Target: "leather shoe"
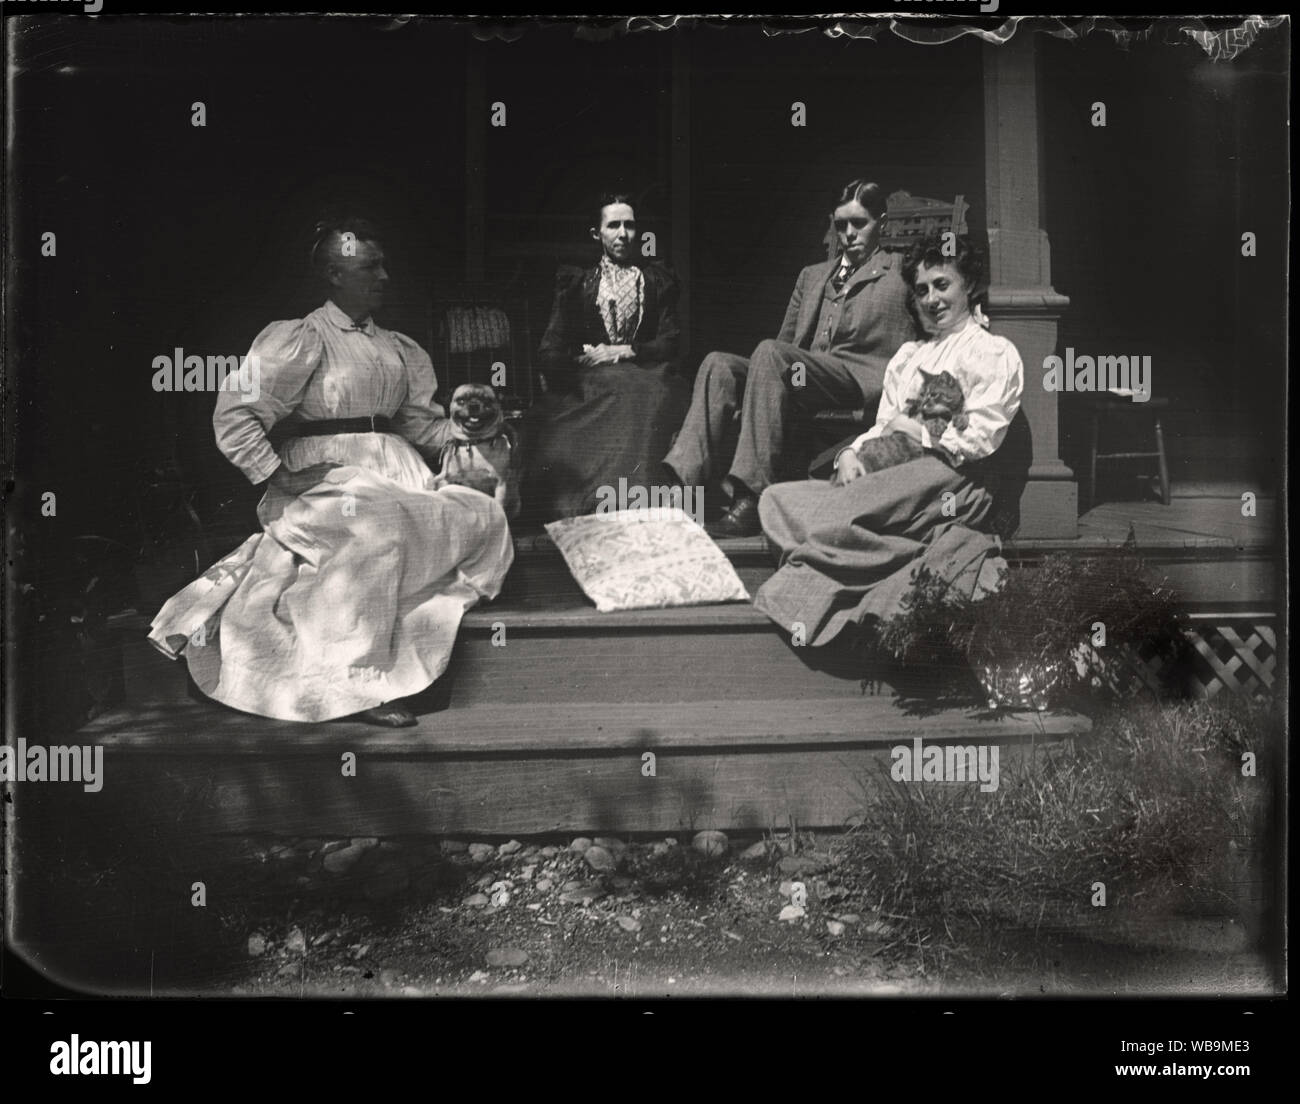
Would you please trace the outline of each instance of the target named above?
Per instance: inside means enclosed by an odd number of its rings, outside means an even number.
[[[729,509],[716,521],[706,526],[706,533],[713,539],[743,538],[758,535],[761,531],[758,509],[758,498],[751,495],[737,497]]]
[[[379,726],[397,728],[415,726],[418,722],[417,717],[402,705],[395,703],[387,703],[380,706],[360,712],[354,715],[352,719]]]

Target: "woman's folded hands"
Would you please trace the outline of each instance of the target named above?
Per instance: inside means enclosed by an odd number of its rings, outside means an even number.
[[[591,367],[618,362],[618,361],[633,358],[633,351],[630,345],[622,344],[616,345],[600,344],[595,346],[583,345],[583,353],[578,359],[578,363],[585,367]]]

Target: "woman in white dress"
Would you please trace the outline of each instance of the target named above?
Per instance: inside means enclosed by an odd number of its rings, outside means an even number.
[[[196,685],[211,698],[242,711],[280,719],[315,722],[355,715],[372,723],[403,727],[417,720],[399,700],[425,689],[445,670],[464,610],[498,594],[514,555],[506,516],[491,496],[455,485],[436,490],[428,461],[436,459],[451,430],[443,409],[432,400],[438,384],[428,355],[408,336],[376,326],[370,314],[380,305],[387,277],[382,249],[371,226],[357,219],[322,227],[312,261],[329,286],[329,299],[304,319],[271,323],[254,341],[237,390],[221,391],[213,418],[218,448],[254,483],[267,485],[257,513],[263,529],[166,603],[153,622],[150,641],[173,659],[183,654]]]
[[[928,338],[903,344],[887,367],[874,427],[838,452],[832,479],[781,483],[769,487],[760,499],[760,517],[765,534],[780,553],[780,568],[758,591],[754,604],[789,631],[802,627],[801,638],[814,647],[828,643],[850,625],[895,612],[884,605],[897,600],[898,588],[879,585],[916,561],[940,532],[957,524],[976,531],[992,531],[994,501],[989,460],[1001,446],[1018,411],[1023,390],[1023,363],[1013,343],[988,332],[979,304],[988,287],[983,252],[963,236],[955,239],[955,254],[938,235],[914,245],[902,267]],[[920,421],[903,414],[906,401],[920,393],[923,371],[931,376],[946,370],[962,385],[966,428],[951,425],[935,440]],[[867,474],[854,451],[863,441],[888,432],[907,432],[927,451],[921,458]]]

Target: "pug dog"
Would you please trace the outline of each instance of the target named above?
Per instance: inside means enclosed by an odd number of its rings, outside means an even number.
[[[516,433],[506,422],[503,410],[494,389],[488,384],[468,383],[457,387],[450,403],[451,439],[443,448],[441,455],[441,471],[435,481],[435,486],[457,485],[470,487],[495,498],[510,520],[517,516],[520,508],[519,475],[521,469]]]
[[[960,384],[950,372],[943,371],[932,375],[921,371],[922,386],[917,395],[903,404],[903,414],[923,422],[933,442],[937,442],[949,424],[960,430],[969,425],[964,409],[964,397]],[[915,439],[904,433],[894,432],[864,442],[856,452],[865,472],[876,472],[888,467],[900,465],[924,455],[925,451]]]

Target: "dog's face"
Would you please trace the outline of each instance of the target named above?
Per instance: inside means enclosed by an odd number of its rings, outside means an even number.
[[[490,385],[473,383],[459,385],[453,395],[450,407],[450,415],[455,435],[463,440],[487,440],[499,433],[504,425],[504,415],[494,390]]]

